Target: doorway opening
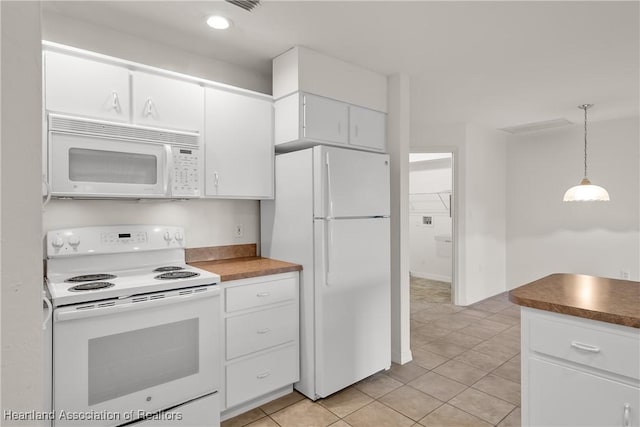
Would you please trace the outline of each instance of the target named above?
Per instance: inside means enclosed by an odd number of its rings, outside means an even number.
[[[412,308],[419,307],[424,303],[453,304],[455,288],[454,283],[455,272],[454,237],[453,193],[454,187],[453,152],[439,152],[437,153],[410,153],[409,193],[410,287]]]

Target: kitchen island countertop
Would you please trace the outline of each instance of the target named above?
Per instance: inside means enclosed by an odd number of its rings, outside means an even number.
[[[516,304],[537,309],[637,328],[640,328],[640,282],[613,279],[577,274],[553,274],[509,291],[509,300]]]

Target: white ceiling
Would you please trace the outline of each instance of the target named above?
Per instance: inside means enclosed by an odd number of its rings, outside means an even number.
[[[283,1],[263,0],[263,4],[250,13],[222,1],[178,2],[143,1],[77,2],[44,2],[45,9],[147,38],[197,53],[270,73],[270,59],[294,45],[302,45],[385,74],[407,72],[411,78],[413,119],[428,123],[470,122],[493,128],[499,128],[564,117],[579,123],[583,118],[577,104],[595,103],[590,115],[592,121],[639,114],[640,93],[640,3],[603,1],[506,2],[364,1]],[[205,24],[206,16],[220,12],[232,19],[234,26],[225,32],[211,30]]]

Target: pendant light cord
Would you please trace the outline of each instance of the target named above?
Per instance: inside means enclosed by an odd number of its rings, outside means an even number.
[[[588,107],[585,106],[584,111],[584,178],[587,178],[587,111]]]

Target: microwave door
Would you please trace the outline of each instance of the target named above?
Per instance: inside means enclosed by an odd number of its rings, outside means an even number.
[[[49,139],[49,177],[53,196],[106,197],[163,197],[168,194],[169,157],[165,145],[132,141],[116,140],[92,136],[50,132]]]

